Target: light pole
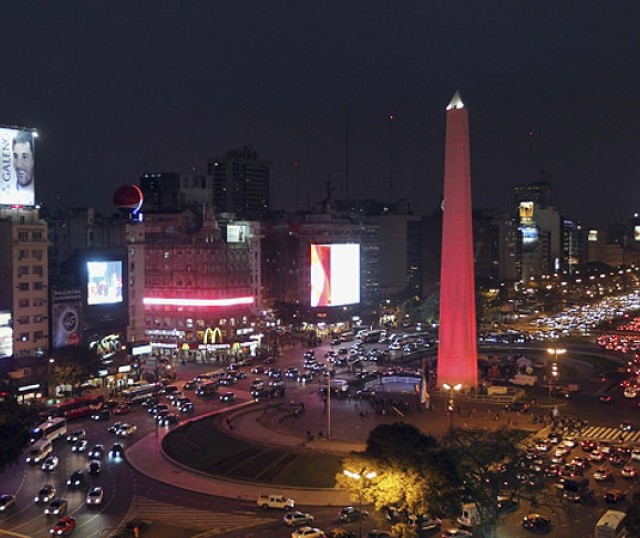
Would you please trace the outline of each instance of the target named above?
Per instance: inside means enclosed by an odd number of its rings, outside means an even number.
[[[453,419],[455,404],[455,393],[460,391],[462,388],[462,384],[459,383],[455,385],[452,385],[445,383],[442,386],[445,390],[449,391],[449,400],[447,408],[450,414],[450,433],[454,432],[453,431]]]
[[[562,348],[548,348],[547,352],[555,357],[551,367],[551,374],[549,378],[548,394],[551,398],[552,386],[552,380],[555,386],[555,381],[558,377],[558,355],[566,354],[566,349]]]
[[[360,473],[354,472],[346,469],[342,471],[344,475],[352,479],[358,481],[363,480],[370,480],[376,477],[377,473],[373,471],[368,472],[364,469],[361,470]],[[364,486],[360,486],[358,490],[359,494],[359,538],[362,538],[362,521],[363,517],[362,506],[362,490]]]

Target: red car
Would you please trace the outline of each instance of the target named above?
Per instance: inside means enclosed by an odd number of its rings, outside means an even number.
[[[116,407],[113,411],[114,415],[125,415],[129,413],[130,409],[129,405],[125,404],[121,404]]]
[[[66,535],[70,533],[75,529],[76,525],[76,519],[71,516],[65,516],[58,521],[50,530],[50,534],[57,536],[61,536]]]

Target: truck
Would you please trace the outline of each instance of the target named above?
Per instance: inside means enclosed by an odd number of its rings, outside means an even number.
[[[514,385],[523,386],[535,386],[538,381],[537,375],[533,375],[518,373],[508,381]]]
[[[271,508],[273,509],[290,510],[294,509],[295,503],[293,499],[286,497],[282,495],[272,494],[265,495],[260,495],[255,503],[264,510]]]

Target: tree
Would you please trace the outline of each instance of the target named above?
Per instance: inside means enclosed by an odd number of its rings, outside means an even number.
[[[56,350],[53,355],[53,365],[52,378],[51,382],[55,385],[63,384],[72,386],[72,392],[92,375],[96,375],[99,369],[103,367],[102,362],[95,350],[89,350],[76,346],[66,346]]]
[[[31,407],[20,405],[12,397],[0,402],[0,439],[3,439],[0,443],[0,475],[8,466],[17,462],[23,449],[28,445],[30,436],[30,431],[39,417],[36,409]]]

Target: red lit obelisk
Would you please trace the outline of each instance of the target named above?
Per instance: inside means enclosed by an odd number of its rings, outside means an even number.
[[[466,389],[477,386],[477,355],[476,322],[471,186],[469,127],[468,112],[457,91],[446,109],[446,134],[444,180],[444,196],[441,271],[438,362],[437,369],[437,381],[439,388],[446,384],[451,387],[461,384]]]

